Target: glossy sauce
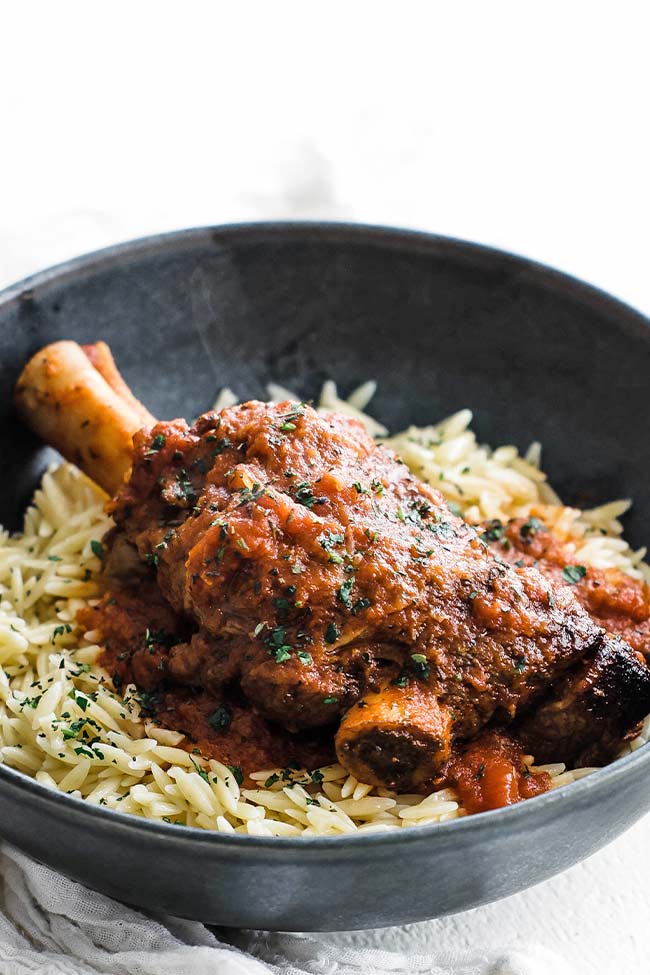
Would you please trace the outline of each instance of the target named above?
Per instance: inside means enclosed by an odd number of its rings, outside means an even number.
[[[87,630],[99,629],[105,648],[100,663],[109,672],[117,689],[132,681],[136,681],[144,711],[162,726],[186,735],[179,747],[242,769],[243,774],[270,767],[286,767],[294,764],[302,768],[312,769],[335,761],[332,734],[291,734],[265,720],[232,690],[217,697],[201,688],[159,685],[155,680],[160,660],[169,652],[171,642],[184,639],[183,625],[163,599],[154,582],[144,579],[139,582],[138,590],[118,588],[107,591],[97,607],[87,607],[79,612],[79,621]],[[150,670],[144,665],[149,659],[152,665]]]
[[[317,736],[290,734],[267,721],[232,693],[219,699],[199,688],[170,687],[142,694],[144,710],[164,727],[183,733],[186,737],[180,746],[241,770],[244,776],[261,768],[295,765],[312,769],[334,761],[332,734]],[[468,812],[477,812],[506,806],[546,791],[550,786],[550,778],[546,773],[533,775],[525,769],[522,749],[512,737],[502,732],[493,731],[483,734],[450,760],[441,779],[422,790],[449,784],[457,790]],[[162,599],[156,586],[143,581],[137,590],[117,589],[107,592],[96,608],[86,608],[80,612],[80,622],[88,629],[100,629],[106,646],[101,663],[111,674],[118,687],[133,677],[129,670],[133,649],[154,635],[165,632],[180,638],[180,623]],[[165,650],[164,645],[153,644],[152,659]]]
[[[590,566],[577,565],[573,547],[561,541],[538,519],[531,518],[526,521],[518,519],[506,524],[496,521],[488,523],[485,536],[499,557],[516,565],[535,566],[543,575],[557,584],[568,586],[591,617],[607,631],[621,637],[636,651],[650,658],[650,592],[646,582],[632,577],[616,568],[603,569]]]
[[[524,755],[522,748],[513,738],[502,732],[490,731],[471,742],[461,753],[451,759],[445,773],[445,784],[455,787],[468,813],[480,812],[507,806],[543,793],[550,788],[552,778],[546,773],[534,774],[528,771],[523,761]]]

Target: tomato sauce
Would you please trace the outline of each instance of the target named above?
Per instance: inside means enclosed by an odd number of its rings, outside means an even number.
[[[488,523],[486,534],[494,549],[502,559],[516,565],[534,566],[556,584],[569,586],[578,600],[593,619],[608,632],[619,636],[635,650],[650,659],[650,592],[646,581],[632,577],[617,568],[599,568],[577,564],[573,547],[557,539],[543,523],[533,518],[526,521],[519,519],[506,524],[496,521]]]
[[[503,807],[548,791],[551,785],[551,777],[546,773],[534,774],[528,771],[523,761],[524,755],[522,748],[514,739],[502,732],[490,731],[480,736],[469,744],[463,751],[451,759],[445,771],[444,782],[456,789],[468,813],[480,812]]]
[[[178,746],[241,769],[243,775],[264,768],[293,766],[312,769],[335,761],[332,732],[292,734],[261,717],[234,691],[225,691],[217,698],[201,688],[160,683],[160,662],[170,651],[172,645],[186,638],[183,624],[164,601],[154,581],[142,579],[137,589],[117,588],[107,591],[97,606],[81,609],[78,620],[88,630],[100,630],[105,647],[100,663],[111,675],[117,689],[133,681],[138,687],[143,711],[163,727],[183,734],[185,738]]]
[[[85,629],[98,629],[106,646],[100,663],[109,671],[118,688],[134,680],[138,684],[143,710],[164,727],[185,735],[180,747],[242,770],[242,776],[262,768],[295,766],[312,769],[335,761],[332,728],[317,734],[291,734],[261,717],[234,691],[217,698],[198,687],[167,686],[156,681],[160,657],[168,653],[173,642],[187,637],[182,624],[162,598],[156,584],[145,578],[140,581],[137,590],[117,587],[107,592],[97,606],[83,608],[78,618]],[[549,775],[528,773],[523,761],[523,751],[514,739],[502,732],[492,731],[481,735],[451,759],[441,780],[430,786],[450,785],[456,789],[468,812],[477,812],[509,805],[546,791],[550,786]]]

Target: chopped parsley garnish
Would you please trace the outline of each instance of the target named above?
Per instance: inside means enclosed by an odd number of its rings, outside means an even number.
[[[430,669],[428,665],[427,658],[424,654],[416,653],[410,655],[413,662],[417,676],[422,679],[427,679],[430,674]]]
[[[165,534],[161,542],[157,543],[154,548],[163,550],[167,548],[170,541],[174,537],[175,533],[174,529],[169,529]]]
[[[73,689],[68,696],[73,699],[81,710],[85,712],[90,702],[88,698],[79,694]]]
[[[103,546],[101,542],[97,540],[93,540],[90,542],[90,546],[93,553],[98,559],[101,559],[103,555]]]
[[[237,785],[241,786],[243,782],[244,777],[243,772],[241,766],[234,766],[228,765],[227,767],[232,774],[237,784]]]
[[[546,530],[544,524],[538,519],[534,517],[530,517],[526,522],[521,525],[520,532],[522,539],[526,540],[535,536],[537,532]]]
[[[334,533],[327,530],[319,540],[321,546],[328,554],[330,561],[336,564],[340,564],[344,561],[342,556],[333,551],[333,547],[343,543],[345,539],[343,533]]]
[[[154,691],[148,692],[139,690],[137,699],[145,715],[153,715],[161,704],[160,695]]]
[[[285,640],[285,636],[286,632],[285,627],[280,626],[273,629],[270,634],[266,641],[271,645],[276,646],[282,645]]]
[[[478,768],[476,774],[475,772],[474,779],[479,782],[484,776],[485,772],[485,765],[483,762]]]
[[[273,785],[279,781],[280,777],[277,773],[273,773],[265,780],[264,785],[265,788],[269,788]]]
[[[494,519],[487,522],[482,537],[487,541],[496,541],[503,538],[505,529],[502,522],[498,519]]]
[[[368,489],[362,486],[363,485],[359,482],[355,482],[354,481],[353,486],[358,494],[366,494],[368,493]]]
[[[415,511],[416,511],[421,518],[426,518],[432,509],[432,505],[428,502],[423,500],[421,501],[412,501],[409,506]]]
[[[177,483],[174,490],[175,495],[181,500],[191,504],[196,498],[196,493],[193,484],[189,479],[186,469],[181,469],[177,474],[176,479]]]
[[[157,434],[152,440],[150,448],[145,452],[144,456],[147,457],[158,452],[165,444],[166,440],[165,436],[162,434]]]
[[[74,753],[78,755],[82,755],[86,757],[93,758],[97,757],[93,751],[88,748],[84,746],[80,746],[73,749]]]
[[[48,555],[47,558],[51,561],[62,561],[61,557],[56,555]]]
[[[288,645],[283,645],[283,646],[276,648],[271,651],[276,663],[282,663],[291,658],[291,650],[292,648]]]
[[[316,504],[322,504],[326,502],[328,498],[322,497],[316,497],[313,493],[308,482],[302,481],[296,486],[295,495],[296,501],[310,509]]]
[[[337,626],[334,622],[330,622],[326,630],[325,635],[325,639],[327,643],[331,644],[336,643],[340,635],[340,631]]]
[[[292,405],[291,411],[279,417],[283,421],[278,428],[281,432],[293,432],[296,428],[295,420],[304,415],[304,403],[300,403]]]
[[[311,654],[306,651],[301,650],[297,650],[296,655],[298,659],[302,664],[307,665],[312,662],[312,658]]]
[[[209,784],[209,779],[205,769],[198,765],[196,761],[190,756],[190,760],[195,770],[203,780]]]
[[[407,685],[408,681],[408,675],[402,674],[397,677],[391,681],[391,684],[403,690]]]
[[[565,581],[570,584],[575,584],[581,581],[585,577],[587,570],[584,565],[568,565],[563,568],[562,576]]]
[[[221,730],[229,726],[232,720],[232,716],[229,710],[224,706],[220,706],[209,716],[208,721],[209,725],[216,730]]]
[[[42,697],[42,694],[32,698],[25,698],[21,705],[21,708],[28,707],[32,708],[36,708]]]
[[[280,622],[284,621],[288,613],[290,606],[289,598],[284,597],[273,598],[273,603],[278,612],[277,614]]]
[[[212,449],[211,453],[213,458],[215,458],[223,452],[228,447],[232,446],[231,440],[227,437],[219,438],[210,437],[206,439],[209,439],[215,441],[215,445]]]
[[[359,612],[367,608],[371,605],[371,600],[365,597],[362,597],[355,602],[351,607],[351,612],[356,615]]]
[[[154,567],[158,566],[159,558],[158,554],[152,553],[146,553],[145,558],[146,563],[150,566]]]
[[[325,704],[332,704],[337,702],[338,698],[335,696],[329,696],[325,698],[324,697],[323,702]]]
[[[68,728],[63,728],[62,731],[63,739],[66,740],[77,739],[83,732],[86,725],[90,723],[89,719],[85,718],[82,718],[72,722]]]
[[[66,624],[62,624],[55,627],[52,633],[51,644],[54,644],[56,638],[65,634],[68,634],[72,632],[72,626],[67,623]]]
[[[292,655],[293,647],[285,642],[286,638],[286,630],[284,626],[278,626],[271,631],[268,637],[264,641],[268,648],[269,654],[275,659],[276,663],[281,663],[289,659]]]
[[[352,608],[351,592],[355,582],[354,577],[350,577],[342,583],[338,590],[338,598],[348,609]]]
[[[265,490],[260,484],[256,483],[250,488],[240,488],[241,499],[239,503],[240,506],[256,500],[267,492]]]

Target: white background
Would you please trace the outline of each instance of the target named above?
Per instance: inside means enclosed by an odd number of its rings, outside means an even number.
[[[448,3],[364,2],[219,4],[214,2],[27,2],[0,7],[0,286],[67,257],[127,238],[184,226],[264,218],[333,218],[410,226],[476,240],[519,252],[570,271],[650,313],[648,39],[643,3]],[[649,896],[650,820],[586,863],[524,895],[450,920],[376,935],[385,946],[444,948],[531,940],[562,945],[576,972],[633,973],[650,970]]]

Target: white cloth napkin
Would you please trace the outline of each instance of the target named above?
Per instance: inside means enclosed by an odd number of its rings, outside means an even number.
[[[397,975],[415,973],[431,975],[548,975],[569,975],[569,971],[555,955],[540,947],[527,947],[526,952],[512,951],[436,956],[346,946],[324,936],[278,934],[256,931],[214,933],[199,923],[166,916],[149,916],[89,890],[34,861],[5,844],[0,849],[0,975],[219,975],[354,975]]]

